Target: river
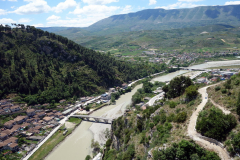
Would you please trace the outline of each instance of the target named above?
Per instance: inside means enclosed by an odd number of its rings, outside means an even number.
[[[83,121],[73,132],[69,137],[68,137],[46,157],[46,160],[67,160],[65,159],[74,160],[84,160],[87,155],[91,155],[91,141],[93,138],[93,133],[88,129],[93,125],[94,127],[99,125],[94,124],[91,122]],[[115,105],[112,105],[104,107],[103,108],[98,110],[91,115],[97,116],[101,116],[105,114],[114,108],[119,108],[119,105],[122,111],[126,106],[130,104],[132,96],[137,90],[138,89],[142,87],[142,85],[137,85],[132,91],[123,95],[117,100]],[[240,60],[236,60],[234,61],[208,62],[203,64],[192,66],[190,67],[193,68],[198,68],[200,69],[212,67],[223,66],[238,65],[240,64]],[[166,75],[157,77],[152,80],[152,82],[157,81],[163,81],[161,82],[169,81],[173,78],[177,76],[185,73],[189,71],[185,70],[180,70]],[[103,124],[98,124],[101,126],[105,125]]]

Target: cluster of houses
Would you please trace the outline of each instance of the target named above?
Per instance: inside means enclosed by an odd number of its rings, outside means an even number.
[[[161,63],[165,62],[170,59],[175,58],[176,58],[176,62],[177,60],[179,64],[182,64],[186,62],[191,62],[199,58],[210,58],[220,56],[232,55],[235,56],[240,55],[240,52],[236,52],[222,51],[219,53],[213,53],[209,52],[199,53],[190,52],[190,53],[185,52],[181,54],[178,54],[180,53],[176,51],[172,53],[157,53],[154,51],[144,51],[143,54],[147,55],[156,56],[155,58],[151,58],[150,57],[149,62],[157,63]]]
[[[14,113],[21,111],[21,109],[20,105],[14,105],[11,100],[7,99],[4,99],[0,101],[0,115],[4,115]]]
[[[197,79],[196,83],[204,83],[209,84],[211,82],[216,82],[218,81],[230,79],[231,77],[232,76],[239,73],[240,70],[238,69],[233,69],[236,71],[231,71],[227,70],[225,71],[220,71],[220,69],[216,69],[211,71],[210,72],[210,77],[211,77],[208,81],[207,77],[202,77]]]
[[[47,110],[49,111],[31,109],[27,109],[26,111],[26,115],[22,116],[18,116],[14,119],[8,121],[4,123],[3,127],[0,130],[0,151],[7,150],[11,150],[9,151],[15,152],[19,150],[18,140],[17,136],[20,135],[24,137],[26,137],[26,139],[31,139],[32,136],[34,141],[35,140],[41,140],[33,137],[43,133],[44,130],[50,130],[59,125],[58,121],[63,118],[64,118],[63,114],[55,110]]]
[[[99,104],[101,103],[105,103],[109,102],[109,101],[111,98],[112,93],[114,93],[121,89],[124,90],[128,88],[128,84],[126,83],[124,83],[120,86],[122,87],[110,88],[109,88],[108,92],[106,92],[100,96],[96,97],[82,97],[80,98],[80,102],[81,106],[86,106],[86,105],[91,103],[95,103]],[[86,103],[87,101],[87,104]]]

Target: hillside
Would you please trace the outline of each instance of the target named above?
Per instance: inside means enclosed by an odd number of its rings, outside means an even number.
[[[156,30],[136,31],[112,34],[111,35],[99,36],[93,35],[93,33],[89,34],[86,30],[86,33],[78,34],[78,28],[70,28],[67,30],[61,30],[54,33],[65,36],[78,43],[84,46],[95,50],[108,51],[112,53],[128,55],[126,54],[140,54],[144,51],[151,49],[156,49],[160,52],[166,52],[174,50],[184,51],[201,52],[205,50],[209,52],[217,52],[229,49],[235,47],[240,47],[240,27],[234,27],[230,25],[217,24],[215,25],[203,26],[178,29],[166,30]]]
[[[132,31],[153,30],[167,30],[181,28],[185,28],[199,26],[203,26],[217,24],[221,24],[237,26],[240,25],[240,16],[239,12],[240,8],[240,5],[230,5],[226,6],[202,6],[193,8],[183,9],[174,9],[170,10],[160,9],[149,9],[140,11],[133,13],[124,14],[118,15],[114,15],[108,18],[103,19],[88,27],[84,28],[74,28],[60,27],[47,28],[47,30],[55,32],[58,30],[67,30],[72,29],[79,35],[85,34],[102,36],[106,35]]]
[[[200,26],[220,23],[224,24],[239,25],[240,23],[240,15],[238,11],[240,10],[240,5],[230,5],[228,6],[202,6],[193,8],[185,9],[174,9],[170,10],[160,9],[150,9],[139,11],[140,12],[112,16],[108,18],[102,20],[94,24],[86,29],[90,31],[106,33],[133,31],[148,30],[161,30],[191,27],[194,26]]]
[[[61,99],[76,96],[84,96],[96,93],[102,92],[108,87],[120,85],[124,82],[127,82],[159,71],[165,68],[165,65],[159,66],[155,65],[141,64],[117,61],[109,55],[100,53],[83,47],[66,38],[47,32],[35,28],[31,26],[11,29],[11,26],[1,27],[0,38],[0,99],[10,93],[17,93],[23,97],[25,101],[30,104],[51,102],[55,101],[57,102]]]
[[[185,98],[189,99],[188,89],[194,87],[190,79],[182,76],[181,78],[176,78],[170,81],[170,84],[162,88],[169,87],[169,95],[173,94],[175,96],[171,89],[177,90],[178,89],[182,91],[181,96],[166,100],[165,98],[156,102],[154,106],[142,107],[132,104],[123,116],[113,121],[111,128],[112,133],[111,138],[107,140],[103,160],[122,159],[126,160],[137,159],[141,160],[146,159],[160,160],[191,159],[207,159],[216,160],[220,159],[216,153],[204,149],[199,146],[200,143],[195,143],[187,134],[187,130],[189,122],[189,119],[197,107],[201,102],[201,95],[197,96],[191,101],[186,101]],[[143,86],[143,89],[138,89],[138,92],[144,93],[146,88],[149,88]],[[185,90],[185,85],[192,85]],[[178,85],[185,81],[184,85]],[[150,87],[150,91],[154,90]],[[136,96],[139,93],[135,93]],[[132,99],[134,99],[133,95]]]

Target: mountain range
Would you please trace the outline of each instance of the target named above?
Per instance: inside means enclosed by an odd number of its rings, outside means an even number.
[[[122,32],[136,31],[145,30],[164,30],[169,29],[184,28],[188,27],[209,25],[216,24],[226,24],[235,26],[240,25],[240,5],[230,5],[226,6],[202,6],[193,8],[165,10],[166,9],[149,9],[127,14],[115,15],[112,16],[99,21],[88,27],[84,28],[69,28],[65,27],[61,28],[56,27],[44,28],[41,29],[55,32],[59,31],[68,30],[68,32],[74,32],[80,35],[82,34],[93,35],[101,35],[112,34]]]

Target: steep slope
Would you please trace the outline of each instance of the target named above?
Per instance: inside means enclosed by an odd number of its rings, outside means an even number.
[[[22,95],[29,104],[50,102],[74,96],[83,96],[100,92],[107,87],[119,85],[124,82],[142,77],[152,73],[157,72],[164,68],[164,66],[151,66],[134,63],[117,61],[112,57],[83,47],[63,37],[28,26],[27,28],[23,27],[22,29],[12,29],[8,27],[1,27],[0,38],[0,98],[5,96],[10,93],[14,92],[22,94]]]

